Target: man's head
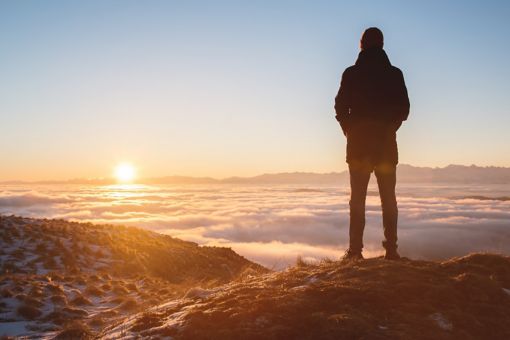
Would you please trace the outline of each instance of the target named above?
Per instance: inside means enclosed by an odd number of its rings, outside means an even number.
[[[381,30],[375,27],[370,27],[363,32],[360,42],[360,46],[361,50],[365,50],[367,49],[376,47],[377,48],[383,48],[384,42],[383,34]]]

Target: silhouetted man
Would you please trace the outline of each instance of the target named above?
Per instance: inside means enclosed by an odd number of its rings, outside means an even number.
[[[396,166],[398,162],[398,154],[396,138],[396,132],[409,113],[409,100],[402,72],[391,64],[383,48],[383,34],[378,28],[372,27],[367,29],[362,35],[360,43],[361,51],[355,64],[344,71],[338,93],[335,99],[336,118],[340,124],[344,134],[347,138],[347,152],[346,159],[349,167],[351,190],[350,205],[349,248],[344,255],[344,259],[362,259],[363,235],[365,224],[365,203],[368,184],[372,170],[376,176],[381,200],[383,216],[385,259],[400,259],[397,249],[397,226],[398,212],[395,192],[396,178]]]

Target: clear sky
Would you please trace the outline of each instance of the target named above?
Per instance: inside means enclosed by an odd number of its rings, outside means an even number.
[[[109,176],[117,162],[133,162],[142,177],[177,174],[220,177],[286,171],[340,172],[345,169],[345,140],[334,117],[333,104],[341,74],[357,57],[360,36],[365,27],[378,26],[385,33],[385,48],[393,64],[403,69],[411,101],[411,113],[398,134],[401,163],[425,166],[443,166],[451,163],[510,166],[510,1],[135,1],[10,1],[0,0],[0,180],[21,179],[27,180]]]

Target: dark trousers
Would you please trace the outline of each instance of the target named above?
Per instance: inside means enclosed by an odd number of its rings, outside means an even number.
[[[349,166],[351,190],[350,207],[350,226],[349,230],[350,242],[350,249],[354,251],[361,251],[363,247],[363,235],[365,224],[365,204],[367,192],[367,188],[372,170],[377,178],[382,207],[383,225],[385,239],[382,243],[386,250],[397,249],[397,229],[398,211],[395,191],[396,181],[396,165],[386,163],[373,166],[374,165],[351,162]]]

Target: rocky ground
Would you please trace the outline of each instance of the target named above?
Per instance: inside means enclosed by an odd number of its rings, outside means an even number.
[[[22,335],[37,338],[44,337],[51,338],[60,334],[63,329],[91,335],[98,332],[107,325],[117,322],[136,312],[183,296],[190,287],[215,287],[237,278],[268,271],[262,267],[249,261],[227,248],[201,246],[137,228],[107,225],[97,225],[56,220],[34,219],[11,216],[0,216],[0,337]],[[75,334],[67,338],[75,338]]]
[[[227,248],[206,247],[136,228],[6,216],[0,216],[0,337],[25,336],[30,338],[89,339],[510,339],[510,257],[491,254],[474,254],[441,262],[402,260],[392,261],[376,258],[353,262],[324,261],[316,265],[300,261],[284,271],[272,272],[245,259]]]
[[[442,262],[411,261],[406,259],[396,262],[375,258],[352,263],[326,262],[316,265],[301,263],[287,270],[239,280],[213,289],[200,289],[190,290],[185,298],[177,299],[136,314],[120,323],[106,328],[99,336],[106,339],[131,338],[220,339],[510,339],[510,258],[487,254],[474,254]]]

